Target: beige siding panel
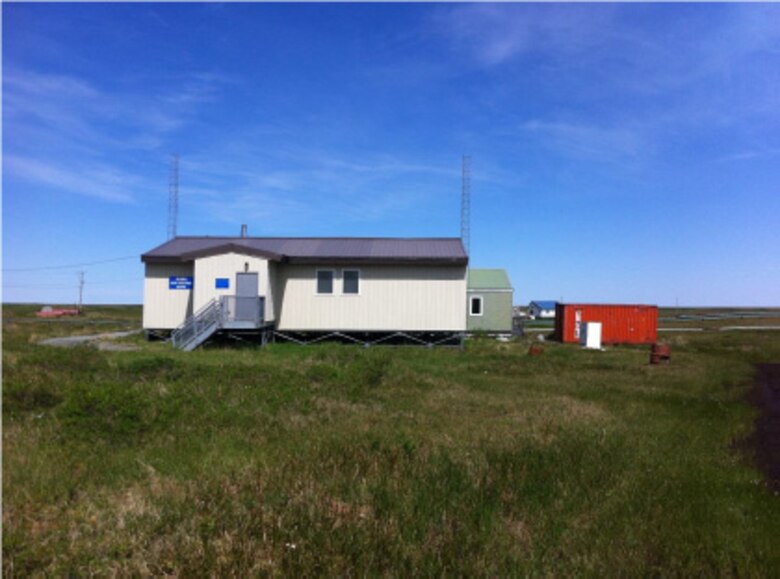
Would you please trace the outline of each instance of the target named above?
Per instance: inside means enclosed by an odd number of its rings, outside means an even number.
[[[405,331],[464,331],[466,327],[466,268],[462,266],[360,266],[360,295],[346,295],[342,293],[342,270],[351,268],[324,265],[284,265],[279,268],[279,298],[281,305],[278,320],[279,330]],[[336,273],[333,295],[317,295],[316,290],[316,269],[335,269]]]
[[[210,300],[228,295],[235,295],[236,285],[236,274],[245,270],[251,273],[255,272],[259,274],[258,292],[260,296],[265,296],[266,320],[270,321],[274,319],[274,298],[272,290],[272,285],[269,281],[269,272],[268,261],[262,258],[234,253],[229,253],[196,259],[194,269],[194,307],[195,311],[206,305]],[[229,289],[216,289],[215,284],[216,278],[227,278],[231,281]]]
[[[173,329],[180,325],[192,311],[192,290],[169,290],[169,276],[193,276],[193,263],[183,264],[160,264],[154,263],[145,265],[143,324],[144,329]]]
[[[282,288],[283,290],[283,279],[281,273],[284,267],[280,264],[275,262],[269,262],[268,266],[269,294],[272,298],[271,303],[274,308],[267,310],[273,314],[273,320],[278,320],[280,316],[281,305],[283,297]]]

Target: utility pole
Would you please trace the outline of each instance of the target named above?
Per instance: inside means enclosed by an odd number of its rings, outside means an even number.
[[[470,255],[470,216],[471,194],[471,157],[468,155],[463,155],[462,160],[462,187],[461,210],[461,239],[467,255]]]
[[[78,309],[79,315],[82,311],[83,303],[83,290],[85,281],[84,280],[85,271],[80,271],[78,275],[79,277],[79,300]]]
[[[177,234],[178,204],[179,174],[179,155],[175,154],[171,157],[169,177],[169,193],[168,216],[168,221],[167,236],[169,240],[175,238]]]

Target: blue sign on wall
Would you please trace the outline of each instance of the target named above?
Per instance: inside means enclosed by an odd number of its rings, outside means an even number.
[[[229,278],[216,278],[215,281],[215,288],[218,289],[229,289]]]
[[[169,276],[169,290],[179,290],[183,289],[187,290],[192,289],[193,283],[193,276]]]

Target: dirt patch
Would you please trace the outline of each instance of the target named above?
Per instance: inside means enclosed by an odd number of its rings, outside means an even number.
[[[137,346],[131,344],[112,342],[114,341],[98,341],[94,343],[97,349],[103,351],[138,351],[140,348]]]
[[[746,441],[754,453],[757,466],[765,473],[767,487],[774,492],[780,492],[780,364],[758,364],[757,367],[755,388],[750,392],[750,401],[761,411],[756,421],[755,430]]]
[[[104,350],[125,351],[138,349],[132,345],[118,344],[110,345],[104,340],[111,340],[128,336],[138,333],[143,330],[137,329],[128,331],[88,335],[80,335],[45,339],[37,342],[42,345],[61,347],[73,347],[89,343],[92,344],[97,343],[98,349]]]

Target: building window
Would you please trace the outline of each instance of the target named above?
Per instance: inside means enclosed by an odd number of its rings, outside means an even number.
[[[317,276],[317,294],[333,294],[333,288],[334,270],[317,270],[316,274]]]
[[[470,298],[470,306],[469,311],[472,316],[483,316],[483,300],[482,296],[474,296]]]
[[[343,272],[343,294],[359,294],[360,276],[359,270],[345,270]]]

